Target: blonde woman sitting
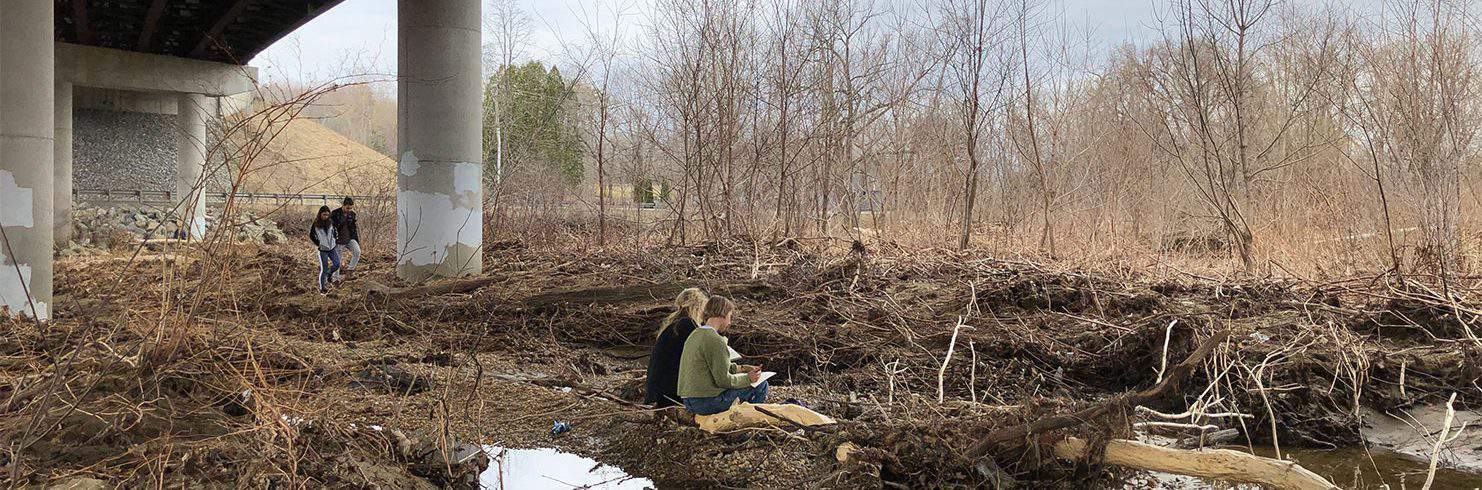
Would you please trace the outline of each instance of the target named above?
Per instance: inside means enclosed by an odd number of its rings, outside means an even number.
[[[680,405],[680,399],[677,390],[681,354],[687,338],[697,328],[707,297],[699,288],[689,288],[680,292],[675,299],[674,310],[662,323],[657,334],[657,339],[651,351],[647,372],[645,402],[660,408]]]

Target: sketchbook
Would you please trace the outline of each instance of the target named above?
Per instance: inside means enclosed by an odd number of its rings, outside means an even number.
[[[753,387],[757,387],[761,383],[766,381],[777,374],[776,372],[768,371],[764,371],[760,373],[759,379],[755,382],[750,385]]]
[[[743,357],[739,352],[732,348],[728,346],[729,354],[729,360],[734,361]]]

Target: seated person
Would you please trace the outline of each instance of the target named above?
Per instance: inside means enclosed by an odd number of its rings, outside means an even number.
[[[736,400],[757,405],[765,402],[768,386],[765,380],[758,383],[761,377],[760,366],[743,366],[732,363],[727,338],[721,335],[730,327],[735,304],[723,296],[710,296],[703,311],[704,324],[693,331],[685,342],[680,361],[678,392],[686,409],[698,415],[711,415],[726,411]]]
[[[662,408],[680,405],[680,399],[677,390],[681,354],[687,338],[698,326],[707,297],[699,288],[689,288],[680,292],[675,300],[674,311],[663,321],[651,352],[647,371],[645,403],[653,404],[657,408]]]

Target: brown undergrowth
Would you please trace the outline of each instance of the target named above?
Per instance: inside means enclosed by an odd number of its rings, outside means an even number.
[[[130,486],[176,481],[245,482],[247,486],[408,487],[449,484],[464,472],[445,460],[457,442],[556,447],[596,457],[665,486],[982,486],[1011,479],[1046,486],[1073,486],[1125,476],[1102,468],[1056,462],[1038,447],[1069,434],[1100,440],[1129,433],[1129,423],[1144,420],[1137,407],[1116,407],[1084,425],[1015,441],[975,461],[963,455],[984,435],[1146,388],[1213,334],[1229,335],[1177,393],[1145,408],[1167,413],[1227,411],[1249,415],[1220,422],[1241,430],[1242,443],[1296,446],[1346,445],[1357,440],[1357,407],[1391,408],[1443,398],[1450,391],[1476,392],[1482,359],[1477,343],[1465,339],[1477,307],[1411,284],[1399,288],[1361,280],[1321,284],[1278,281],[1216,282],[1188,276],[1152,277],[1135,270],[1060,270],[1053,265],[952,252],[820,248],[795,242],[717,244],[659,249],[561,250],[505,241],[487,244],[487,285],[466,292],[392,299],[367,294],[371,281],[397,289],[418,287],[393,278],[390,256],[367,257],[367,267],[326,298],[313,291],[312,258],[301,249],[229,246],[71,259],[60,262],[57,320],[45,326],[11,321],[0,345],[0,462],[9,481],[30,484],[85,476]],[[640,408],[643,355],[675,292],[693,284],[735,298],[740,306],[732,346],[780,375],[773,396],[797,399],[844,422],[832,430],[711,437]],[[585,438],[544,435],[552,420],[569,420]],[[864,448],[848,464],[834,461],[834,449],[846,440]]]

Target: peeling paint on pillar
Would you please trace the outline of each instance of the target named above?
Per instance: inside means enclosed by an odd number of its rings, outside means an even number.
[[[4,248],[0,248],[0,290],[0,309],[8,310],[12,315],[31,316],[33,311],[40,320],[47,321],[49,314],[49,307],[46,302],[36,298],[30,293],[33,288],[33,268],[28,264],[16,262],[5,252]],[[12,171],[0,170],[0,227],[16,229],[25,228],[34,228],[35,224],[33,203],[34,193],[31,188],[18,186]]]
[[[13,263],[8,255],[0,250],[0,263],[5,266],[4,274],[13,277],[18,273],[20,281],[0,281],[0,309],[8,310],[10,314],[25,317],[31,317],[33,310],[37,318],[43,321],[49,320],[49,305],[31,295],[33,272],[31,265]],[[28,297],[33,300],[28,304]]]
[[[456,193],[450,194],[403,189],[398,191],[397,200],[398,271],[416,277],[437,276],[459,276],[476,273],[481,262],[482,224],[482,169],[479,164],[466,162],[438,163],[420,161],[420,183],[441,183],[435,187],[451,188]]]
[[[403,154],[399,161],[398,170],[401,175],[408,176],[415,176],[420,165],[420,163],[413,152],[408,151]]]
[[[34,227],[33,189],[27,187],[20,187],[13,173],[6,170],[0,170],[0,226],[13,227]]]

